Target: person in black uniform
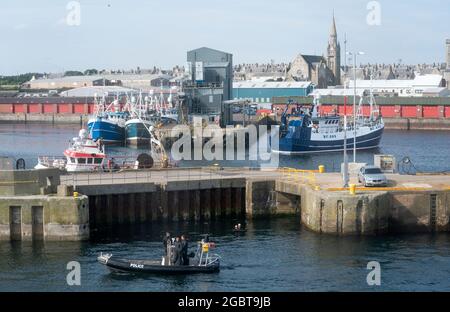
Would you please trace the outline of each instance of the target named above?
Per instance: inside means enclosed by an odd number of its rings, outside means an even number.
[[[182,235],[181,238],[181,244],[182,250],[181,248],[182,254],[182,264],[185,265],[189,265],[188,250],[188,242],[185,235]]]
[[[172,264],[175,265],[182,265],[182,247],[180,239],[180,237],[176,237],[176,239],[174,245],[172,256]]]
[[[167,246],[170,246],[171,244],[171,236],[169,232],[166,232],[166,233],[163,239],[163,243],[165,252],[166,257],[167,255]]]

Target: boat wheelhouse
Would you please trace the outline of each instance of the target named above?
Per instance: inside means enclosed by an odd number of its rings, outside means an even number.
[[[69,148],[64,151],[64,155],[66,158],[66,170],[70,172],[79,171],[96,171],[103,168],[106,157],[101,142],[95,142],[88,136],[88,132],[84,129],[81,129],[79,135],[79,137],[73,138],[70,144]]]

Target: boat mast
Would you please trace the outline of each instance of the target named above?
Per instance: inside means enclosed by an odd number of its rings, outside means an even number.
[[[375,121],[377,117],[381,114],[379,114],[379,109],[376,103],[375,98],[373,94],[373,73],[371,73],[370,79],[371,77],[370,92],[370,97],[369,101],[370,107],[370,119],[371,121]]]

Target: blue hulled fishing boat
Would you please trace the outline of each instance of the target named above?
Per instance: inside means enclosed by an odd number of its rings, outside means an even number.
[[[362,115],[362,96],[356,116],[356,121],[345,124],[343,116],[336,115],[320,116],[320,107],[319,98],[317,95],[314,99],[312,108],[297,107],[294,113],[287,115],[288,104],[283,114],[280,130],[279,147],[272,147],[273,152],[288,155],[329,152],[336,152],[344,150],[344,141],[346,135],[347,147],[349,149],[353,148],[356,139],[356,149],[370,149],[378,147],[384,130],[384,123],[372,96],[370,100],[370,113],[367,117]]]
[[[106,108],[104,108],[104,100],[100,103],[96,104],[96,112],[93,117],[88,120],[88,130],[93,140],[102,139],[105,144],[123,144],[125,141],[125,123],[130,117],[128,110],[120,111],[117,99]]]

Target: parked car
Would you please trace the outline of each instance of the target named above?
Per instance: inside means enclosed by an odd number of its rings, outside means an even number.
[[[388,180],[379,167],[373,166],[365,166],[360,169],[360,170],[358,174],[358,182],[362,183],[365,187],[372,186],[387,186],[388,182]]]

